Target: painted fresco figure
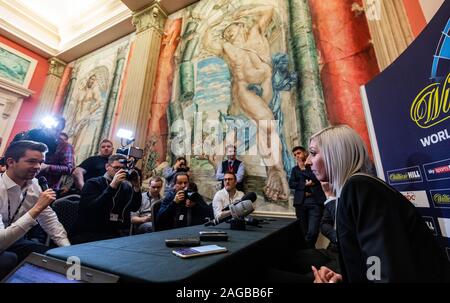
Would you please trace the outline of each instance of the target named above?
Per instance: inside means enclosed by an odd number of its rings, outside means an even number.
[[[296,164],[290,153],[284,137],[283,130],[284,121],[283,114],[281,110],[281,91],[289,91],[294,88],[297,82],[297,74],[294,72],[289,72],[288,67],[289,62],[287,54],[278,53],[272,58],[273,70],[272,82],[273,92],[273,97],[269,104],[269,107],[272,111],[274,118],[277,122],[277,129],[282,145],[282,156],[284,168],[289,178],[291,168]]]
[[[100,89],[97,83],[97,76],[93,73],[88,79],[85,85],[80,89],[78,94],[75,99],[76,101],[76,107],[74,113],[74,118],[71,122],[72,136],[72,142],[75,147],[79,147],[77,143],[83,138],[83,134],[90,120],[94,114],[101,106],[101,96]]]
[[[264,191],[267,197],[272,200],[287,200],[289,193],[289,187],[281,158],[281,146],[280,139],[275,130],[270,128],[270,121],[274,119],[269,103],[273,98],[272,79],[272,71],[270,45],[265,33],[272,20],[273,12],[273,7],[262,6],[239,11],[233,15],[233,21],[223,31],[222,35],[223,39],[213,39],[211,26],[206,33],[204,42],[207,49],[215,54],[224,58],[228,64],[232,75],[232,91],[233,101],[229,114],[236,116],[242,111],[250,118],[259,123],[258,134],[259,138],[258,143],[259,153],[267,168],[267,179]],[[237,21],[251,15],[255,21],[248,30],[244,22]],[[273,146],[269,147],[261,138],[270,138]],[[268,121],[262,124],[261,121]]]

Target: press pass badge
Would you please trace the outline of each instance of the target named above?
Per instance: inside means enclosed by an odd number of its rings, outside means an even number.
[[[180,214],[179,219],[179,221],[182,221],[184,217],[184,214]]]
[[[110,213],[110,221],[118,221],[118,214]]]

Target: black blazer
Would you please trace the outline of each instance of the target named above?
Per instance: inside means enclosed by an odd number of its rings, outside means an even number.
[[[326,197],[319,182],[308,165],[303,172],[297,165],[292,168],[290,177],[289,181],[289,185],[291,189],[295,190],[293,206],[299,206],[303,205],[305,196],[305,184],[307,179],[312,180],[315,185],[309,188],[312,194],[312,196],[319,205],[323,205],[323,204],[326,199]]]
[[[351,282],[369,282],[366,271],[375,263],[365,264],[370,256],[380,257],[380,280],[375,282],[440,282],[449,279],[449,263],[443,251],[415,207],[400,193],[379,179],[363,174],[356,174],[349,179],[344,186],[337,204],[337,212],[336,219],[340,264],[344,280]]]

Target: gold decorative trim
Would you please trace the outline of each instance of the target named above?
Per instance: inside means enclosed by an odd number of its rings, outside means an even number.
[[[136,33],[140,33],[148,29],[153,28],[162,34],[165,22],[167,18],[167,14],[163,8],[159,4],[159,2],[156,2],[140,11],[134,13],[132,19],[132,23],[136,28]]]
[[[49,69],[47,75],[53,75],[59,78],[61,78],[63,74],[65,68],[67,64],[64,62],[55,57],[48,59],[49,67]]]

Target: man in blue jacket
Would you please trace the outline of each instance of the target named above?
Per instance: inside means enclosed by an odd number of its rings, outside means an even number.
[[[309,166],[305,165],[306,160],[308,156],[308,152],[301,146],[295,146],[292,151],[297,162],[297,165],[292,168],[291,175],[289,181],[289,185],[291,189],[295,190],[293,206],[295,207],[297,217],[300,221],[305,237],[307,248],[314,248],[319,234],[320,221],[322,216],[323,204],[326,198],[319,182],[311,170]]]

